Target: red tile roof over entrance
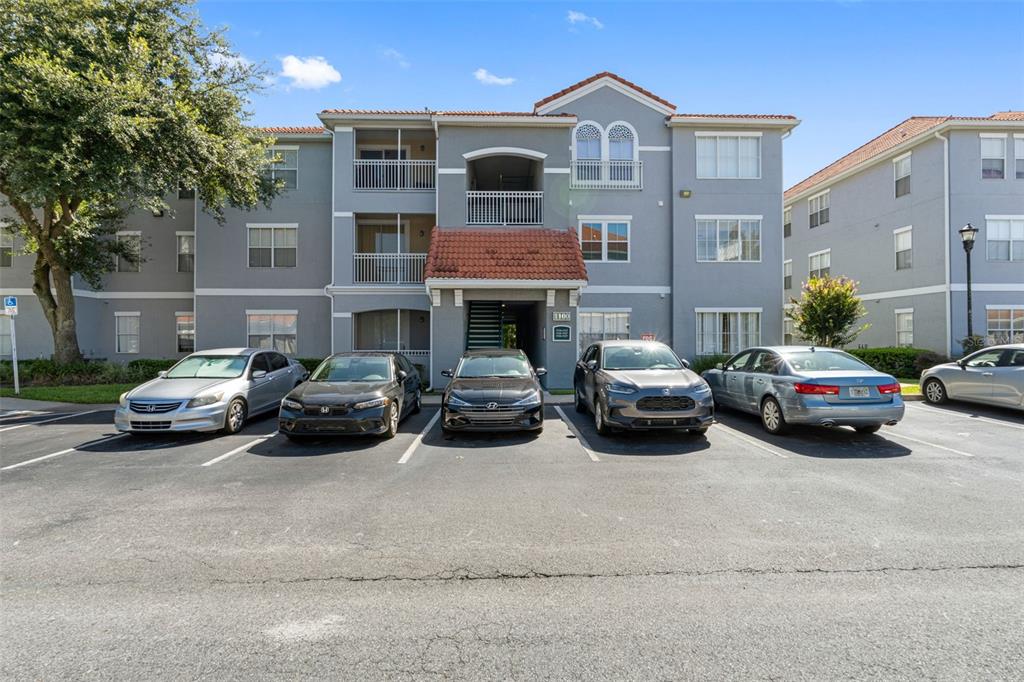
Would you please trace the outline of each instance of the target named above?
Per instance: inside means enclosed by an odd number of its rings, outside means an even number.
[[[429,279],[567,280],[587,280],[587,273],[575,230],[531,229],[465,229],[459,228],[443,229],[434,227],[424,276]]]

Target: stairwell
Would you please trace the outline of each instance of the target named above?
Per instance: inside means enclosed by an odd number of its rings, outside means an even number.
[[[497,301],[469,301],[466,340],[466,349],[495,348],[502,348],[503,344],[502,329],[502,312],[501,303]]]

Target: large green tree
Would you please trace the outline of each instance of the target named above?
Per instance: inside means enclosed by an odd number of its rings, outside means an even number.
[[[4,225],[24,237],[27,252],[35,254],[33,290],[52,329],[56,361],[70,362],[81,358],[76,331],[72,274],[98,288],[117,256],[134,257],[111,236],[129,211],[167,209],[162,199],[182,185],[194,189],[205,210],[222,222],[225,206],[250,207],[270,200],[275,188],[260,177],[269,140],[246,125],[248,98],[262,83],[261,70],[233,53],[222,32],[206,30],[187,2],[176,0],[0,0],[0,191],[13,210]]]
[[[857,294],[858,283],[846,277],[811,278],[803,286],[800,300],[791,299],[791,306],[786,312],[787,317],[793,321],[796,336],[816,346],[842,348],[853,342],[858,335],[870,327],[867,323],[858,326],[858,320],[866,315],[866,310]]]

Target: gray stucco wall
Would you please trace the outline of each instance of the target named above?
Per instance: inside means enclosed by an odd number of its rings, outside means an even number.
[[[325,296],[270,296],[256,294],[243,296],[221,296],[201,295],[196,297],[196,349],[206,349],[224,347],[243,347],[248,344],[246,310],[297,311],[297,357],[326,357],[330,352],[331,315],[329,298]]]

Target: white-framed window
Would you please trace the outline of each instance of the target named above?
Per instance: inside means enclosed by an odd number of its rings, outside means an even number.
[[[897,270],[911,269],[913,265],[912,236],[912,226],[907,226],[894,230],[895,268]]]
[[[986,179],[1001,179],[1005,178],[1006,148],[1007,139],[1006,134],[989,134],[981,133],[980,137],[981,159],[981,178]]]
[[[911,176],[912,156],[910,152],[893,160],[894,182],[894,189],[895,197],[900,197],[910,193],[910,180]]]
[[[795,322],[786,315],[787,310],[784,308],[783,315],[783,345],[793,345],[796,340]]]
[[[812,228],[828,223],[830,219],[830,191],[826,191],[810,198],[808,202],[809,227]]]
[[[11,322],[11,318],[5,315],[0,317],[0,357],[10,357],[12,353]]]
[[[784,289],[788,290],[792,288],[792,260],[790,259],[784,261],[783,266],[783,271]]]
[[[598,262],[630,262],[630,242],[631,216],[579,216],[580,242],[584,260]]]
[[[137,273],[141,271],[141,232],[137,231],[118,231],[115,236],[116,240],[127,247],[129,251],[135,255],[134,262],[128,258],[116,255],[116,271],[123,273]]]
[[[123,354],[136,354],[140,352],[140,325],[141,313],[137,311],[126,312],[120,311],[114,313],[115,319],[116,353]]]
[[[897,347],[913,347],[913,308],[895,309],[896,337]]]
[[[175,312],[176,341],[177,351],[185,353],[192,353],[195,349],[195,320],[194,313],[190,311],[184,312]]]
[[[808,267],[809,279],[822,278],[830,275],[830,248],[822,251],[812,253],[808,255],[809,260]]]
[[[600,160],[602,157],[602,144],[603,132],[601,128],[598,124],[591,122],[582,122],[577,125],[574,133],[575,145],[575,158],[579,160]]]
[[[787,206],[784,210],[783,219],[783,237],[790,237],[792,232],[792,208]]]
[[[990,305],[986,307],[987,329],[987,340],[990,345],[1013,343],[1024,343],[1024,305]]]
[[[741,133],[696,131],[696,153],[697,179],[759,179],[761,175],[761,132],[745,132]]]
[[[1015,179],[1024,179],[1024,134],[1014,134],[1014,147],[1015,169]]]
[[[250,348],[273,349],[286,354],[294,355],[297,351],[297,310],[247,310],[247,343]]]
[[[184,273],[194,272],[195,262],[195,236],[194,232],[176,232],[177,254],[177,272]]]
[[[761,216],[704,216],[696,215],[697,262],[759,262],[761,258]]]
[[[696,327],[697,355],[732,354],[749,347],[759,345],[760,341],[761,308],[714,309],[696,308]]]
[[[1024,215],[988,215],[986,219],[986,253],[988,261],[1024,261]]]
[[[14,235],[7,229],[0,228],[0,267],[9,268],[13,266],[14,240]]]
[[[273,268],[296,267],[297,263],[297,224],[248,224],[247,228],[248,234],[248,267],[253,268]]]
[[[630,339],[630,317],[631,311],[627,309],[615,310],[602,310],[580,309],[577,314],[578,322],[578,337],[581,350],[585,349],[594,342],[606,340]]]
[[[275,146],[267,149],[265,157],[269,160],[278,159],[270,162],[264,170],[264,177],[273,182],[280,182],[283,189],[295,189],[297,185],[297,177],[299,146]]]

